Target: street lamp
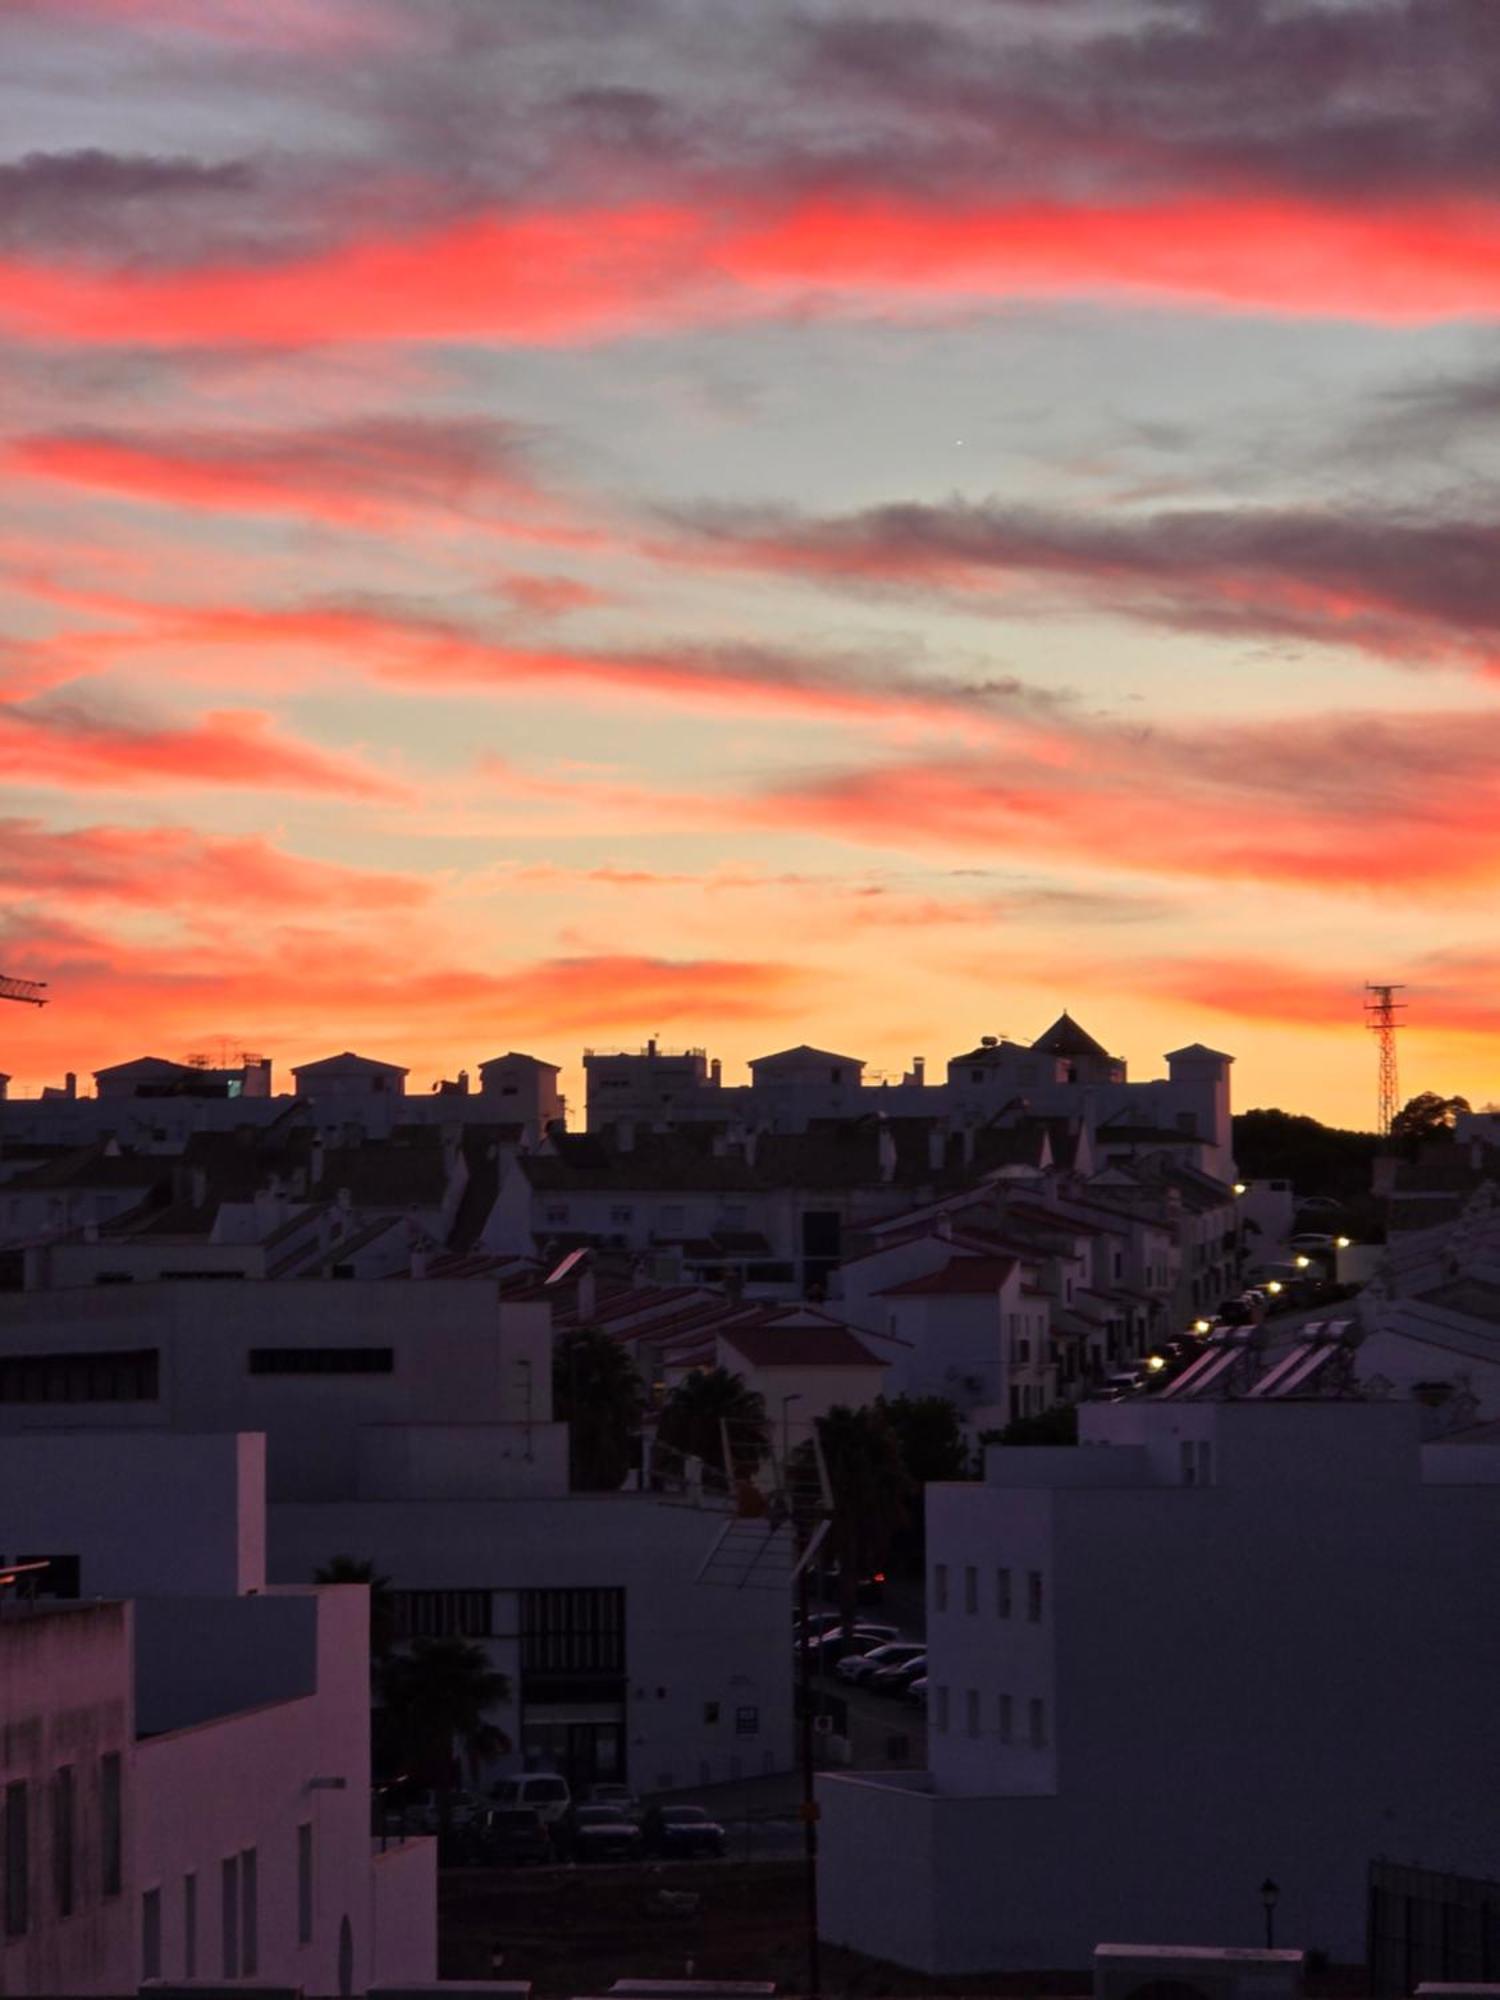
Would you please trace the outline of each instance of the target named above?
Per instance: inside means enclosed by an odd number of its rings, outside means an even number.
[[[1275,1911],[1280,1892],[1278,1883],[1269,1876],[1261,1883],[1260,1894],[1264,1910],[1266,1945],[1267,1950],[1274,1950],[1274,1933]]]

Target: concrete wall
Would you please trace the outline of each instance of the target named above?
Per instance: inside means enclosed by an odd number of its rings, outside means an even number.
[[[950,1694],[950,1731],[930,1733],[935,1800],[894,1795],[870,1821],[852,1814],[831,1780],[826,1934],[893,1956],[902,1937],[928,1941],[924,1968],[939,1973],[1006,1967],[1082,1967],[1101,1936],[1254,1943],[1260,1918],[1256,1885],[1269,1872],[1280,1882],[1283,1941],[1357,1959],[1364,1946],[1366,1864],[1382,1853],[1469,1875],[1494,1876],[1500,1857],[1485,1721],[1500,1665],[1500,1611],[1482,1586],[1500,1530],[1500,1487],[1493,1467],[1474,1485],[1416,1483],[1420,1453],[1411,1409],[1311,1404],[1212,1410],[1218,1484],[1140,1483],[1162,1471],[1148,1441],[1122,1451],[1118,1487],[1098,1484],[1119,1448],[1082,1447],[1091,1477],[1062,1486],[935,1488],[929,1496],[929,1558],[948,1564],[949,1611],[928,1610],[929,1686],[1049,1688],[1053,1796],[1034,1796],[983,1707],[977,1738]],[[1006,1560],[1044,1573],[1044,1619],[1025,1620],[1024,1578],[1015,1578],[1012,1619],[1000,1619],[986,1600],[987,1569]],[[908,1894],[930,1881],[931,1908],[892,1914],[898,1865]],[[980,1570],[978,1611],[965,1611],[963,1569]],[[1015,1454],[991,1454],[991,1482]],[[1401,1435],[1410,1465],[1392,1463]]]
[[[622,1588],[626,1591],[627,1759],[630,1779],[646,1789],[665,1789],[790,1768],[792,1761],[792,1658],[789,1591],[728,1588],[694,1581],[724,1522],[724,1515],[624,1494],[535,1500],[273,1505],[269,1511],[271,1574],[289,1581],[304,1579],[336,1552],[370,1558],[396,1589]],[[513,1638],[490,1645],[496,1667],[517,1679],[518,1657]],[[760,1729],[751,1738],[735,1736],[735,1709],[758,1708]],[[496,1619],[498,1632],[515,1634],[515,1609]],[[496,1717],[514,1735],[515,1709]],[[707,1704],[718,1704],[718,1720],[706,1721]]]
[[[431,1869],[421,1862],[377,1876],[369,1834],[367,1592],[360,1586],[340,1586],[307,1595],[316,1615],[316,1693],[146,1740],[136,1753],[139,1794],[138,1887],[161,1890],[163,1974],[171,1980],[189,1976],[185,1876],[197,1874],[196,1977],[215,1980],[228,1974],[223,1956],[222,1861],[254,1849],[257,1895],[255,1978],[321,1995],[339,1991],[340,1926],[349,1921],[354,1991],[388,1977],[433,1979]],[[298,1922],[298,1828],[313,1828],[313,1938],[301,1942]]]
[[[30,1864],[29,1922],[25,1936],[8,1938],[0,1925],[0,1992],[8,1994],[114,1994],[134,1990],[132,1953],[136,1920],[130,1836],[133,1805],[128,1767],[132,1740],[130,1607],[109,1603],[34,1612],[11,1610],[0,1616],[0,1796],[11,1783],[25,1783]],[[109,1752],[120,1756],[125,1774],[123,1878],[119,1894],[103,1893],[100,1759]],[[73,1914],[59,1918],[54,1890],[53,1786],[60,1767],[73,1771],[75,1880]],[[0,1854],[6,1837],[0,1821]]]
[[[158,1434],[59,1430],[7,1437],[0,1451],[0,1530],[6,1557],[27,1553],[81,1555],[81,1595],[236,1594],[264,1583],[264,1439],[250,1435],[166,1436]]]
[[[158,1403],[0,1404],[0,1431],[162,1425],[186,1431],[263,1431],[267,1437],[266,1485],[274,1497],[345,1498],[357,1490],[360,1431],[384,1421],[547,1425],[551,1420],[550,1310],[544,1305],[500,1305],[494,1284],[476,1280],[395,1283],[269,1281],[255,1285],[171,1284],[18,1296],[9,1303],[0,1336],[0,1352],[33,1353],[155,1346],[161,1350],[161,1391]],[[345,1346],[393,1349],[390,1373],[250,1374],[249,1355],[253,1348],[330,1348]],[[534,1460],[540,1490],[548,1462]]]

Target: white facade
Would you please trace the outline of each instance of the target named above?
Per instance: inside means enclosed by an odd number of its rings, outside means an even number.
[[[53,1557],[40,1588],[74,1586],[95,1603],[15,1605],[0,1615],[0,1778],[26,1785],[27,1856],[7,1845],[0,1867],[21,1868],[33,1923],[16,1939],[0,1934],[0,1978],[5,1992],[122,1994],[151,1979],[257,1980],[320,1995],[434,1978],[436,1961],[435,1845],[406,1841],[380,1855],[371,1840],[368,1591],[362,1586],[275,1588],[264,1584],[263,1440],[258,1437],[59,1431],[9,1439],[0,1460],[0,1518],[19,1549]],[[66,1815],[55,1803],[62,1788],[72,1796]]]
[[[108,1478],[123,1493],[113,1547],[128,1553],[138,1534],[159,1552],[162,1480],[115,1463],[169,1434],[253,1427],[264,1432],[273,1582],[301,1585],[336,1555],[366,1558],[397,1587],[408,1632],[476,1637],[511,1678],[516,1700],[498,1719],[515,1746],[508,1763],[557,1761],[587,1781],[624,1770],[653,1787],[669,1772],[683,1784],[789,1768],[792,1757],[789,1597],[784,1549],[767,1568],[777,1587],[739,1592],[698,1580],[724,1527],[724,1516],[638,1494],[569,1494],[566,1427],[552,1420],[550,1311],[543,1305],[500,1303],[493,1281],[435,1280],[381,1283],[119,1286],[75,1293],[16,1295],[0,1333],[0,1435],[22,1433],[14,1456],[0,1448],[0,1501],[26,1498],[34,1462],[64,1425],[100,1456],[67,1499],[74,1518],[98,1524]],[[540,1633],[529,1657],[516,1649],[530,1615],[602,1633],[594,1670],[551,1667]],[[185,1570],[254,1581],[208,1509],[183,1521]],[[60,1497],[15,1551],[73,1554]],[[21,1518],[0,1508],[7,1534],[19,1537]],[[85,1559],[86,1588],[110,1588]]]
[[[1500,1610],[1473,1581],[1487,1570],[1500,1522],[1500,1451],[1420,1444],[1419,1411],[1408,1405],[1335,1402],[1085,1405],[1079,1448],[991,1451],[983,1485],[928,1491],[929,1771],[906,1780],[830,1777],[819,1784],[824,1813],[823,1928],[827,1938],[937,1973],[1081,1965],[1101,1937],[1256,1939],[1259,1881],[1276,1876],[1285,1939],[1355,1960],[1364,1950],[1366,1864],[1379,1854],[1482,1877],[1500,1869],[1489,1760],[1474,1753],[1500,1661]]]

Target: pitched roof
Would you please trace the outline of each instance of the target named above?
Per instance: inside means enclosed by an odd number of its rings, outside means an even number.
[[[354,1052],[346,1050],[336,1055],[308,1063],[294,1065],[291,1072],[294,1077],[316,1076],[320,1073],[336,1069],[345,1070],[351,1069],[405,1076],[410,1072],[404,1067],[360,1056]]]
[[[486,1071],[510,1062],[520,1062],[556,1073],[560,1071],[560,1065],[519,1052],[511,1051],[504,1055],[493,1058],[479,1064],[478,1068],[481,1078]]]
[[[757,1068],[792,1058],[814,1058],[820,1061],[862,1068],[864,1060],[803,1044],[752,1060],[747,1064],[753,1075]]]
[[[1204,1057],[1231,1064],[1235,1059],[1226,1053],[1212,1049],[1201,1043],[1194,1043],[1167,1053],[1165,1059],[1169,1062],[1181,1057]]]
[[[1032,1043],[1033,1050],[1065,1057],[1087,1055],[1110,1059],[1108,1051],[1077,1024],[1065,1009],[1062,1014],[1045,1033]]]
[[[782,1326],[772,1323],[729,1325],[717,1337],[753,1366],[885,1367],[890,1365],[865,1347],[848,1328],[836,1323]]]
[[[1017,1260],[1011,1257],[962,1256],[951,1260],[942,1269],[883,1288],[879,1295],[885,1297],[955,1295],[975,1296],[996,1292],[1017,1269]]]

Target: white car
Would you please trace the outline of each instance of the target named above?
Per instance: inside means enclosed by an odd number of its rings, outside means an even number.
[[[497,1783],[492,1789],[492,1797],[498,1806],[509,1809],[526,1808],[534,1810],[545,1825],[556,1826],[567,1814],[572,1804],[571,1792],[566,1779],[555,1773],[529,1773]]]
[[[922,1657],[926,1651],[925,1642],[899,1641],[878,1646],[868,1653],[849,1656],[839,1661],[835,1669],[837,1677],[851,1684],[859,1684],[881,1668],[903,1664]]]

